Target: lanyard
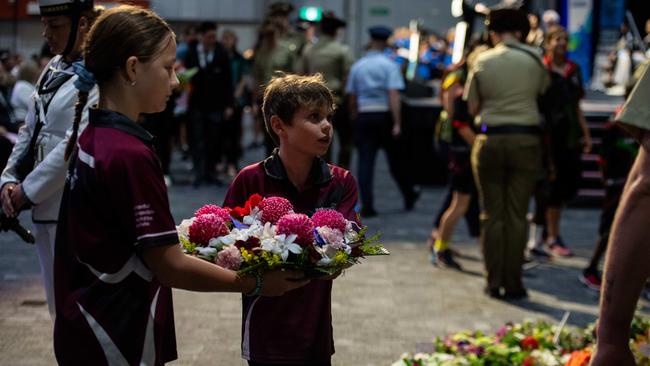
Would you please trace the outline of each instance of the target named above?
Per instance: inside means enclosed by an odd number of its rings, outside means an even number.
[[[212,63],[214,55],[214,50],[211,51],[206,54],[203,45],[199,43],[197,46],[197,50],[200,68],[205,69],[206,68],[208,64]]]

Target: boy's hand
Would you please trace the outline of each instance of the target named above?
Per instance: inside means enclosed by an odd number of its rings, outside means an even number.
[[[319,280],[333,280],[340,276],[342,274],[343,270],[341,269],[334,273],[333,274],[316,278]]]
[[[311,281],[305,278],[304,273],[297,271],[279,270],[275,270],[270,272],[265,273],[263,277],[264,281],[261,293],[262,296],[274,297],[275,296],[280,296],[287,292],[303,286],[309,283]]]

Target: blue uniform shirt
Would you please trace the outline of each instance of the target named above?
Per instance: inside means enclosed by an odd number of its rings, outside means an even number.
[[[380,51],[369,51],[366,55],[356,62],[352,67],[347,81],[346,92],[357,96],[358,108],[359,112],[384,112],[389,111],[389,104],[388,89],[394,89],[399,90],[404,89],[404,82],[398,65]]]

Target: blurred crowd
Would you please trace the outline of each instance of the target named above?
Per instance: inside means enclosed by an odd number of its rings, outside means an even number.
[[[486,32],[468,35],[462,58],[454,61],[455,29],[439,32],[422,26],[398,28],[374,27],[369,30],[371,40],[362,59],[355,60],[351,49],[340,40],[346,22],[327,10],[317,22],[296,18],[291,3],[274,3],[268,8],[253,47],[244,51],[239,49],[237,32],[208,21],[187,27],[177,38],[177,68],[180,84],[163,113],[141,116],[144,125],[155,137],[167,184],[173,184],[170,168],[172,152],[178,150],[191,165],[192,185],[225,184],[239,171],[244,150],[262,148],[270,155],[275,145],[264,130],[261,103],[265,86],[276,73],[322,74],[336,99],[337,108],[332,120],[338,143],[337,157],[330,153],[324,158],[348,169],[355,147],[359,155],[359,169],[356,174],[360,187],[362,217],[379,215],[373,204],[373,167],[378,149],[385,149],[391,172],[403,196],[405,210],[411,210],[420,195],[404,162],[399,103],[399,92],[413,84],[427,85],[438,91],[443,110],[436,124],[435,149],[449,161],[450,177],[449,192],[435,219],[429,240],[432,263],[458,269],[463,267],[450,243],[456,223],[465,216],[471,235],[481,237],[489,274],[487,292],[493,296],[524,296],[520,261],[573,255],[560,233],[561,209],[576,196],[581,178],[581,158],[594,150],[590,130],[579,104],[585,93],[580,67],[567,57],[570,34],[560,26],[560,16],[552,10],[524,15],[490,11]],[[50,57],[45,46],[41,55],[28,58],[2,51],[0,67],[0,166],[4,166],[26,115],[38,76]],[[601,165],[606,194],[597,247],[580,280],[592,289],[600,289],[599,263],[606,247],[609,228],[637,147],[610,123],[596,151]],[[645,51],[650,45],[650,23],[648,19],[643,40],[633,35],[627,22],[621,25],[620,38],[605,70],[605,86],[622,85],[630,89],[637,69],[647,64]],[[517,262],[506,265],[489,250],[491,241],[507,243]],[[491,190],[489,181],[511,179],[510,192],[519,192],[515,198]],[[242,117],[248,113],[254,118],[251,143],[244,146]],[[489,176],[503,167],[519,166],[520,182],[510,176]],[[380,82],[369,76],[378,69],[390,76]],[[512,143],[518,154],[493,148],[494,140],[502,148]],[[530,137],[530,155],[523,156],[521,143]],[[519,70],[529,83],[505,77]],[[536,210],[527,216],[529,199],[534,198]],[[517,234],[498,233],[504,227]],[[500,38],[488,34],[507,34]],[[538,74],[538,84],[531,81]]]

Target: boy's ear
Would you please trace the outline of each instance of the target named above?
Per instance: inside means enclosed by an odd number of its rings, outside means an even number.
[[[284,136],[286,137],[286,127],[284,123],[280,117],[276,115],[272,115],[270,120],[270,124],[273,131],[280,138]]]

